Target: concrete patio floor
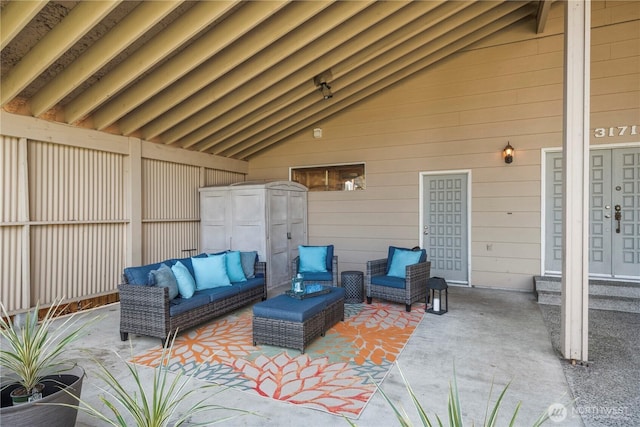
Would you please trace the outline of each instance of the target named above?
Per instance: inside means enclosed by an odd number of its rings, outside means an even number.
[[[519,401],[523,402],[516,421],[517,427],[530,425],[553,404],[565,404],[571,402],[573,398],[558,355],[554,350],[539,307],[532,293],[526,293],[459,287],[449,287],[449,312],[441,316],[427,313],[399,357],[398,363],[420,401],[430,416],[438,414],[447,425],[447,394],[455,368],[463,416],[466,425],[482,425],[492,384],[492,404],[506,383],[511,383],[502,404],[498,425],[507,425]],[[102,315],[100,322],[93,324],[87,337],[74,345],[70,355],[78,360],[87,372],[81,398],[98,408],[102,407],[99,398],[101,382],[95,377],[96,367],[80,349],[87,349],[124,383],[131,382],[125,366],[114,351],[127,360],[131,354],[131,345],[135,355],[160,345],[159,340],[133,335],[130,343],[119,340],[119,304],[93,309],[88,316]],[[245,415],[220,424],[232,426],[305,426],[349,425],[345,419],[326,413],[260,397],[233,389],[222,389],[212,400],[215,404],[251,411],[257,415]],[[355,424],[362,427],[399,425],[391,409],[378,391],[372,398]],[[416,426],[421,423],[411,402],[396,365],[383,382],[382,389],[405,409]],[[570,410],[562,421],[548,421],[546,425],[583,426],[581,418]],[[231,414],[225,411],[209,413],[206,417],[194,416],[192,422],[210,422]],[[77,426],[96,426],[102,424],[79,412]],[[143,378],[150,379],[153,369],[140,367]],[[199,381],[194,380],[191,385],[198,386]],[[281,292],[274,290],[273,295]]]

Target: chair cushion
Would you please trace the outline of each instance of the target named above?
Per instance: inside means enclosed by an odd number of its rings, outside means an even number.
[[[299,251],[299,260],[298,273],[312,273],[327,272],[327,246],[301,246],[298,247]]]
[[[324,295],[317,297],[300,300],[284,295],[280,295],[276,297],[253,305],[253,315],[259,317],[297,322],[303,322],[322,311],[327,305]]]
[[[425,249],[415,250],[407,248],[402,248],[393,246],[389,246],[388,252],[386,272],[388,276],[391,266],[392,261],[396,250],[406,251],[419,252],[420,254],[420,259],[416,262],[426,262],[427,254]],[[406,270],[405,273],[406,275]]]
[[[252,279],[255,275],[255,264],[258,260],[258,256],[257,251],[251,251],[247,252],[240,252],[241,258],[241,263],[244,274],[247,279]]]
[[[239,251],[230,251],[225,254],[225,258],[226,270],[230,282],[241,282],[247,280],[242,266],[241,259],[241,255]]]
[[[182,299],[188,299],[192,297],[194,293],[196,288],[196,284],[194,279],[189,272],[185,265],[178,261],[170,268],[176,277],[179,293]]]
[[[157,270],[152,270],[149,274],[149,283],[159,287],[167,287],[169,290],[169,299],[171,300],[177,297],[179,294],[178,286],[176,278],[173,272],[170,267],[163,263]]]
[[[226,267],[226,254],[221,254],[217,255],[210,255],[205,258],[195,258],[191,259],[195,275],[196,290],[207,289],[222,286],[231,286],[231,283],[227,274]]]
[[[371,283],[380,286],[385,286],[394,288],[403,289],[406,287],[406,279],[396,277],[390,276],[383,275],[385,276],[375,276],[371,277]]]
[[[406,278],[406,266],[418,263],[421,257],[421,252],[419,251],[406,250],[400,249],[396,249],[391,260],[389,270],[387,274],[388,276],[397,277],[404,279]]]

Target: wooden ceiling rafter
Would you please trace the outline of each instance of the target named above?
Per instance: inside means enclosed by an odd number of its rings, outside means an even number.
[[[141,1],[40,1],[0,0],[0,29],[1,63],[0,101],[4,110],[116,134],[138,137],[155,143],[240,160],[248,160],[295,135],[450,56],[515,22],[527,31],[541,33],[558,2],[551,0],[523,0],[399,1],[395,2],[318,0],[310,2],[267,0],[258,2],[169,0],[161,2]],[[314,83],[314,77],[330,71],[333,99],[324,100]]]

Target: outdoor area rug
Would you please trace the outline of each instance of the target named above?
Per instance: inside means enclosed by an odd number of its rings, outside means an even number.
[[[176,339],[169,369],[195,375],[196,378],[282,401],[352,418],[358,417],[376,390],[375,384],[382,382],[425,314],[424,304],[413,304],[411,312],[407,313],[404,304],[393,304],[374,300],[373,304],[345,304],[345,321],[337,324],[307,347],[302,355],[300,351],[267,345],[252,346],[252,309],[248,306],[200,327],[179,335]],[[154,367],[158,365],[162,349],[158,348],[137,356],[132,361],[138,364]]]

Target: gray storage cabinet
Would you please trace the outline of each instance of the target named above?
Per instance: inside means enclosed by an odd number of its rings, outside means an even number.
[[[201,231],[201,250],[210,254],[226,250],[258,251],[259,259],[267,263],[267,282],[270,289],[290,281],[289,265],[298,254],[298,246],[307,244],[307,187],[292,181],[275,181],[263,183],[248,182],[222,186],[205,187],[200,189]]]

